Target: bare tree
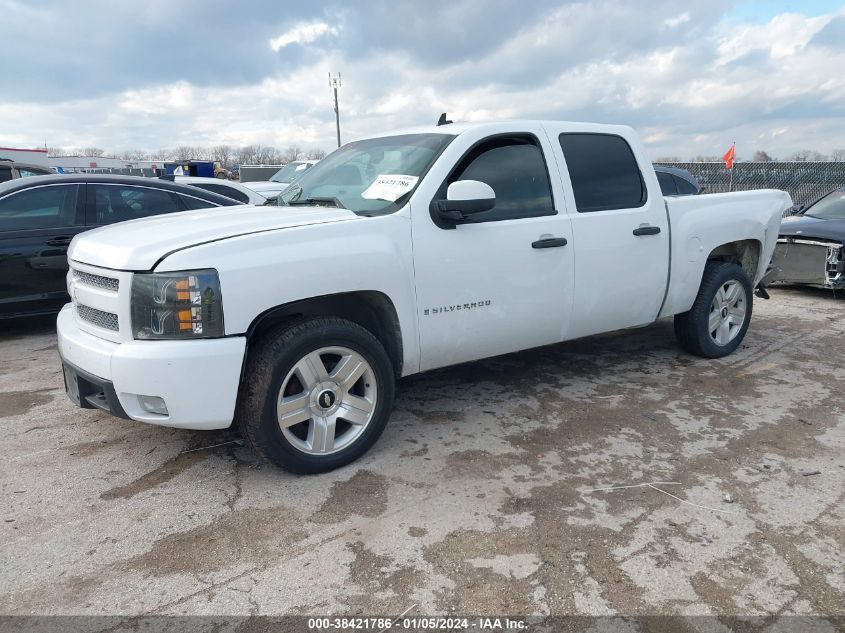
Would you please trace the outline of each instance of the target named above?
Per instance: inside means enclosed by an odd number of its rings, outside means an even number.
[[[172,149],[172,155],[174,159],[182,161],[201,158],[200,153],[201,149],[194,146],[186,145],[182,145]]]
[[[722,160],[722,156],[704,155],[698,155],[691,159],[691,162],[718,162]]]
[[[655,162],[660,163],[673,163],[682,162],[680,158],[676,156],[660,156],[655,159],[654,163]]]
[[[58,156],[81,155],[95,157],[114,156],[126,161],[213,160],[228,169],[240,164],[256,164],[279,165],[301,159],[323,159],[328,153],[320,148],[312,148],[306,151],[296,144],[292,144],[284,150],[271,146],[257,145],[247,145],[239,148],[224,144],[210,147],[184,144],[170,149],[164,148],[152,151],[137,149],[125,150],[118,153],[110,154],[97,147],[74,148],[48,147],[49,156]],[[661,160],[677,161],[677,158]]]
[[[845,149],[836,149],[831,152],[830,160],[834,161],[841,162],[845,161]]]
[[[231,146],[223,144],[225,145],[219,145],[212,147],[210,151],[212,159],[216,162],[219,162],[224,168],[231,169],[233,165],[233,150]]]
[[[825,161],[829,160],[827,156],[814,150],[804,149],[792,154],[789,158],[789,160],[796,161]]]
[[[282,157],[284,162],[289,163],[298,160],[303,157],[303,153],[301,148],[295,144],[289,146],[284,152]]]
[[[235,153],[236,162],[240,165],[248,164],[255,164],[256,146],[250,145],[239,148]]]
[[[756,162],[771,162],[774,160],[766,151],[758,150],[754,152],[752,160]]]
[[[256,153],[256,159],[259,164],[276,165],[282,163],[281,153],[275,147],[269,146],[259,146],[259,147]]]
[[[120,159],[128,161],[142,161],[149,160],[150,156],[148,153],[142,150],[134,149],[136,150],[128,150],[121,152],[118,156]]]

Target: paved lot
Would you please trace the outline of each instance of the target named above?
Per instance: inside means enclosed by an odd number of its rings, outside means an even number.
[[[51,323],[4,328],[0,336],[0,418],[4,427],[0,468],[0,614],[248,614],[380,614],[453,612],[483,614],[713,614],[842,614],[845,610],[845,301],[822,291],[780,289],[769,302],[758,301],[750,334],[736,355],[716,362],[686,356],[675,347],[669,322],[439,371],[402,382],[392,422],[374,450],[354,465],[324,476],[296,477],[258,463],[238,444],[192,450],[233,440],[231,433],[199,433],[151,427],[72,408],[63,393]]]

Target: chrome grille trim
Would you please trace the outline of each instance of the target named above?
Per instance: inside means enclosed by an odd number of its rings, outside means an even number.
[[[81,284],[106,290],[117,293],[119,290],[119,280],[114,278],[85,272],[73,269],[74,280]]]
[[[76,305],[76,310],[79,318],[98,327],[115,332],[119,332],[119,322],[116,314],[100,310],[84,305]]]

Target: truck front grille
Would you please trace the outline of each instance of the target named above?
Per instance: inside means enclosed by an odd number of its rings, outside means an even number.
[[[106,290],[113,292],[118,292],[119,288],[119,280],[114,278],[84,272],[77,270],[73,270],[74,279],[77,283]]]
[[[79,318],[98,327],[117,332],[119,331],[119,324],[117,314],[99,310],[85,305],[77,305],[76,308]]]

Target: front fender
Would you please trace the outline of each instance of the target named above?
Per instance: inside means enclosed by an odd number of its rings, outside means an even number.
[[[386,295],[394,304],[402,333],[403,374],[414,373],[419,367],[419,341],[417,335],[410,224],[407,213],[401,211],[390,215],[328,224],[295,227],[227,239],[182,250],[164,259],[155,271],[213,268],[219,272],[223,301],[225,332],[227,336],[244,334],[257,316],[277,306],[317,297],[359,291],[375,291]]]

